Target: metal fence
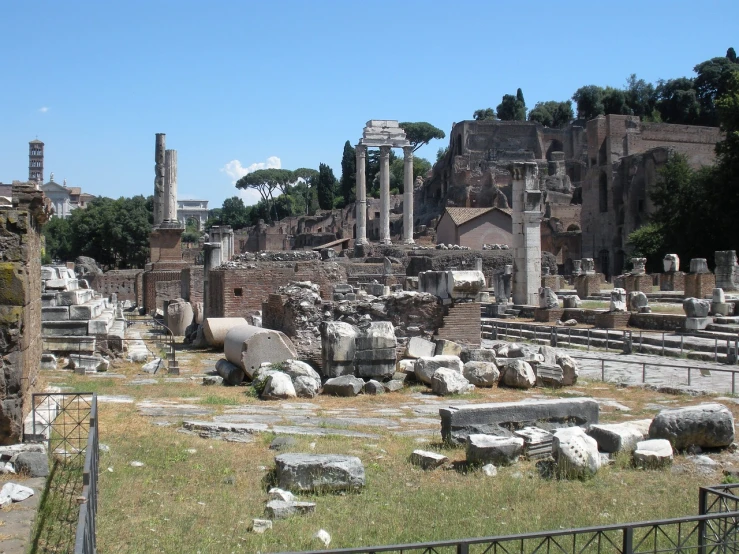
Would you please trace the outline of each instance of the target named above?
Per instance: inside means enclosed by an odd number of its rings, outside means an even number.
[[[176,357],[176,346],[175,337],[172,331],[161,321],[150,315],[146,315],[142,316],[138,315],[126,314],[125,317],[127,328],[135,323],[153,324],[163,335],[163,337],[151,337],[143,336],[139,338],[127,338],[123,340],[133,342],[141,340],[145,342],[150,341],[161,343],[167,353],[168,372],[174,374],[179,374],[179,366]]]
[[[33,410],[33,440],[47,442],[49,455],[65,463],[80,463],[82,456],[82,491],[77,500],[80,505],[78,522],[76,530],[74,554],[94,554],[96,550],[97,487],[99,471],[99,446],[97,396],[95,393],[42,393],[32,395]]]
[[[700,489],[699,500],[700,514],[696,516],[595,527],[528,533],[495,537],[474,538],[435,542],[303,552],[303,554],[372,554],[386,553],[409,554],[665,554],[669,553],[690,554],[737,553],[739,513],[737,506],[738,498],[732,494],[732,487],[719,486]]]

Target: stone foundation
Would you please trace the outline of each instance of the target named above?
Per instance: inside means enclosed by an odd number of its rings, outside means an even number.
[[[599,294],[602,281],[601,274],[588,274],[584,275],[575,276],[575,288],[579,297],[584,299],[590,296]]]
[[[561,320],[565,311],[563,308],[556,308],[550,309],[540,308],[536,308],[534,314],[534,321],[538,322],[551,323]]]
[[[691,298],[691,297],[700,299],[711,298],[713,290],[716,282],[714,274],[708,273],[700,273],[692,274],[693,273],[685,275],[684,294],[684,298]]]
[[[651,275],[626,275],[624,279],[624,287],[627,293],[632,292],[652,293],[653,279]]]
[[[677,272],[665,273],[659,274],[659,283],[660,291],[684,291],[686,273],[677,271]]]
[[[632,313],[626,312],[605,312],[595,315],[595,327],[607,329],[611,329],[627,327]]]
[[[560,281],[560,275],[545,275],[547,276],[542,276],[541,281],[541,287],[547,287],[555,291],[559,291],[561,286]]]

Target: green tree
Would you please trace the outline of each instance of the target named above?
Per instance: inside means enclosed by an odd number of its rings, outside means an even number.
[[[72,251],[71,231],[70,229],[69,220],[58,217],[53,217],[43,228],[42,233],[45,238],[45,252],[47,256],[47,263],[52,260],[69,261],[73,261],[75,257]]]
[[[497,119],[495,112],[492,108],[488,108],[484,109],[480,109],[476,110],[473,114],[473,119],[478,121],[493,120]]]
[[[625,91],[611,87],[606,87],[603,92],[603,95],[601,100],[605,114],[632,115],[632,111],[627,102],[627,97]]]
[[[728,90],[732,74],[739,69],[739,64],[733,62],[727,57],[716,57],[696,65],[694,69],[697,75],[694,82],[698,100],[701,107],[700,124],[715,126],[720,125],[715,103],[718,97],[724,95]]]
[[[693,79],[683,77],[665,81],[660,80],[656,89],[656,108],[660,115],[660,119],[666,123],[689,124],[697,124],[700,119],[700,106]]]
[[[302,200],[301,214],[314,214],[318,208],[316,190],[315,186],[319,172],[317,170],[308,168],[298,168],[293,173],[296,179],[296,184],[294,188],[294,194],[300,196]]]
[[[253,224],[251,220],[250,214],[248,209],[241,198],[236,196],[224,200],[221,210],[220,225],[229,225],[235,230],[237,230]]]
[[[403,158],[397,157],[390,165],[390,189],[397,189],[399,193],[404,193],[404,162]],[[424,177],[432,167],[431,163],[425,158],[414,156],[413,161],[413,182],[419,176]]]
[[[445,147],[437,149],[436,160],[437,163],[446,156],[449,150],[448,146]]]
[[[534,121],[551,128],[561,128],[567,126],[574,118],[571,100],[562,102],[552,101],[542,102],[538,102],[529,113],[528,117],[529,121]]]
[[[651,84],[642,79],[637,79],[637,75],[633,74],[627,80],[625,92],[626,98],[626,102],[630,109],[632,114],[648,119],[653,119],[657,100],[657,95],[655,87]]]
[[[402,122],[398,125],[405,131],[407,139],[413,147],[413,152],[417,151],[420,147],[426,145],[433,139],[445,139],[445,133],[440,129],[426,122]]]
[[[250,189],[258,191],[262,199],[268,205],[268,219],[272,221],[272,216],[277,217],[276,211],[274,209],[274,191],[277,189],[284,192],[288,189],[289,185],[295,181],[295,177],[292,171],[283,169],[261,169],[248,174],[237,181],[235,187],[246,190]]]
[[[576,90],[572,97],[576,104],[577,108],[577,115],[578,119],[590,120],[600,115],[604,115],[605,111],[603,101],[604,89],[596,85],[587,85]]]
[[[503,96],[501,103],[497,106],[496,111],[497,118],[501,120],[516,121],[526,121],[526,107],[521,89],[519,87],[515,96],[507,94]]]
[[[347,140],[344,147],[341,164],[342,171],[340,183],[343,200],[345,204],[347,204],[355,201],[356,175],[356,151],[351,145],[350,141]]]
[[[733,63],[737,63],[737,56],[735,51],[733,47],[728,47],[726,55],[727,59]]]
[[[320,163],[319,168],[319,174],[317,180],[317,197],[320,208],[326,210],[332,209],[334,206],[334,197],[336,185],[336,179],[332,170],[327,164]]]

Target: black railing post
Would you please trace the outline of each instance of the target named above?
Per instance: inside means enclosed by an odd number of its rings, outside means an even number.
[[[624,527],[623,531],[622,554],[633,554],[633,528],[629,527]]]
[[[456,554],[469,554],[469,545],[466,543],[461,543],[457,545]]]
[[[705,554],[706,532],[706,520],[702,520],[698,522],[698,550],[697,554]],[[699,489],[699,502],[698,515],[700,516],[707,515],[708,489],[701,487]]]

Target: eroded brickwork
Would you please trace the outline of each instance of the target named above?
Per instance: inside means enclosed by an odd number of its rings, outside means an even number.
[[[13,207],[0,207],[0,369],[0,445],[21,442],[24,416],[31,410],[31,394],[36,383],[42,350],[41,329],[41,255],[42,245],[41,228],[49,216],[48,202],[33,183],[13,183]]]
[[[103,274],[94,276],[89,284],[95,290],[101,293],[103,296],[108,297],[112,294],[116,294],[118,301],[123,301],[128,300],[133,303],[137,303],[137,299],[140,295],[137,289],[139,281],[138,276],[144,271],[140,269],[134,269],[130,270],[114,270],[108,271]]]

